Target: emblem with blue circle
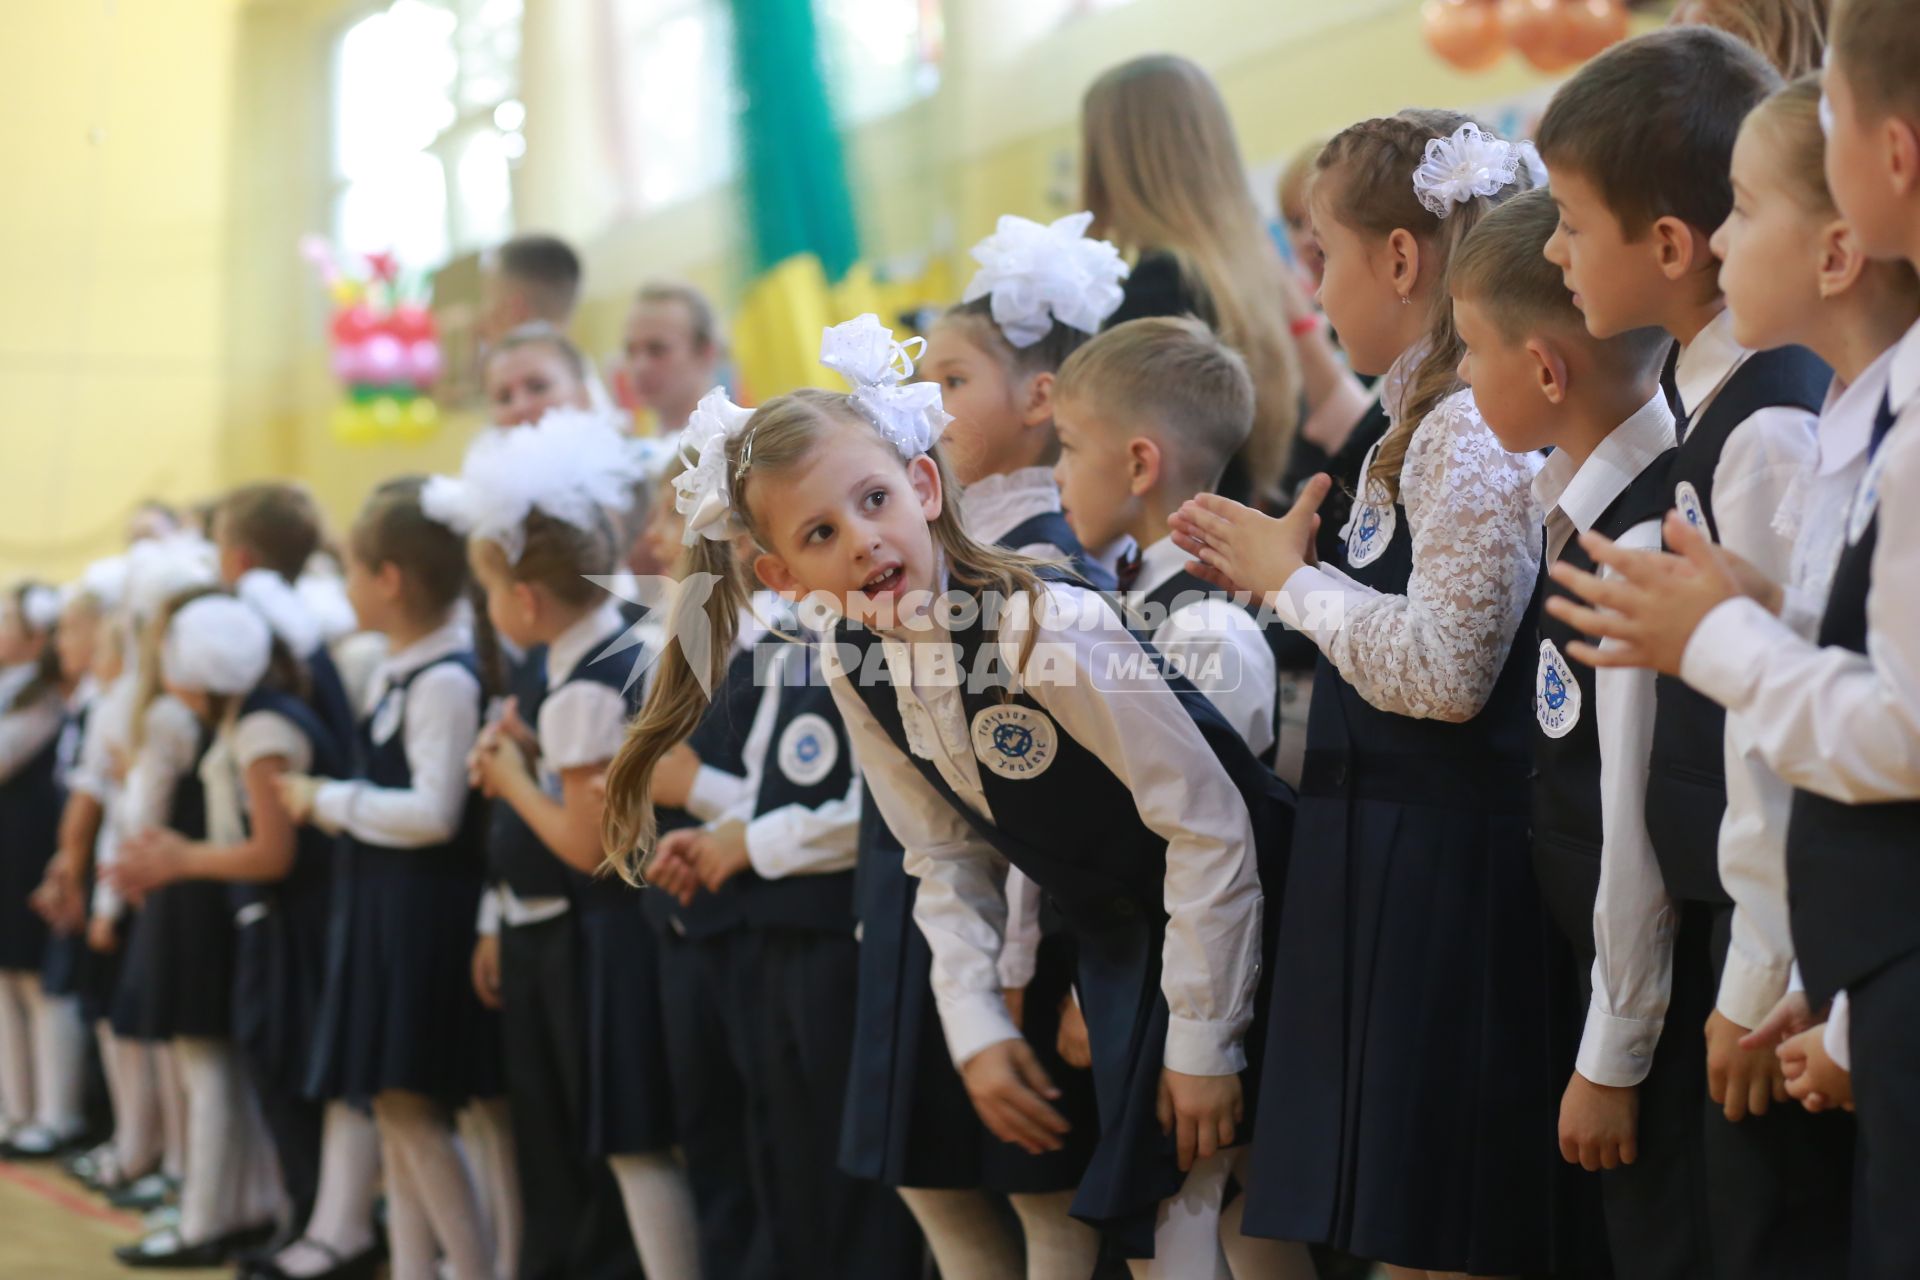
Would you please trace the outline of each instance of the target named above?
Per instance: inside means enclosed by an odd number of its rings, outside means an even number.
[[[973,718],[971,733],[976,758],[991,771],[1000,777],[1017,780],[1031,778],[1045,772],[1057,754],[1057,730],[1051,720],[1036,709],[1008,704],[985,708]]]
[[[821,715],[809,712],[795,717],[782,732],[777,753],[777,761],[781,774],[797,785],[808,786],[822,782],[836,765],[838,756],[838,740],[831,725]]]
[[[1566,660],[1552,640],[1542,640],[1540,647],[1535,696],[1536,718],[1541,731],[1551,738],[1562,738],[1578,724],[1582,708],[1582,691]]]
[[[1366,500],[1354,508],[1346,532],[1347,559],[1351,566],[1360,567],[1378,560],[1391,543],[1397,524],[1397,512],[1391,496],[1381,482],[1370,478],[1367,482]]]
[[[1687,481],[1681,481],[1675,487],[1675,507],[1689,524],[1707,535],[1711,540],[1712,535],[1707,523],[1703,504],[1693,484]]]

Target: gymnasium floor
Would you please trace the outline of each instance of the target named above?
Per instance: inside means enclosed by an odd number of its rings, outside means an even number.
[[[231,1277],[231,1269],[137,1273],[121,1266],[112,1258],[112,1248],[135,1238],[139,1230],[139,1217],[111,1209],[79,1187],[51,1162],[0,1162],[0,1280],[122,1280],[138,1274],[164,1275],[189,1280]]]

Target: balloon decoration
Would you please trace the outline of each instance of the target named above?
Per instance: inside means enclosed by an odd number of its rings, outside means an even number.
[[[1509,46],[1539,71],[1561,72],[1601,52],[1627,35],[1628,15],[1625,0],[1425,0],[1422,10],[1423,33],[1430,48],[1447,63],[1465,72],[1490,69]]]
[[[441,376],[443,363],[435,319],[425,304],[431,283],[428,274],[403,272],[391,253],[365,254],[362,268],[352,275],[341,268],[329,243],[312,235],[301,242],[301,254],[315,266],[327,288],[333,311],[329,326],[332,370],[346,394],[331,416],[334,435],[343,442],[355,444],[420,441],[432,435],[440,425],[439,409],[429,393]]]

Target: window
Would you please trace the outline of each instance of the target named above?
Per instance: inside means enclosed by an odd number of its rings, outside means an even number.
[[[513,227],[510,170],[524,152],[524,109],[517,99],[522,0],[397,0],[350,26],[340,40],[334,69],[334,239],[350,255],[391,249],[408,267],[425,268],[508,237]]]
[[[725,183],[737,171],[739,91],[735,81],[731,11],[725,0],[613,0],[613,33],[623,187],[628,207],[640,211],[680,202]],[[942,37],[940,0],[815,0],[824,68],[840,119],[850,127],[889,114],[931,94],[938,87]]]

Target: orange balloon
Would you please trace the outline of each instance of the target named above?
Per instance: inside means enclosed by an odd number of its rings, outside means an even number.
[[[1627,9],[1619,0],[1571,0],[1565,6],[1566,38],[1568,52],[1576,61],[1591,58],[1627,36],[1629,24]]]
[[[1423,32],[1430,48],[1447,63],[1463,71],[1482,71],[1497,62],[1506,47],[1496,4],[1489,0],[1425,0],[1422,9]]]
[[[1561,0],[1499,0],[1497,10],[1505,38],[1532,66],[1543,71],[1556,71],[1572,65],[1576,60],[1568,48],[1566,15]]]

